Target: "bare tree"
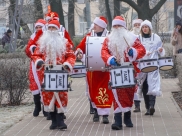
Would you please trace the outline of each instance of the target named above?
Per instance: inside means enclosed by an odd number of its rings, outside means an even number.
[[[35,16],[35,20],[37,20],[44,17],[43,12],[42,4],[41,0],[35,0],[34,3],[34,8],[35,8],[34,12]]]
[[[65,27],[64,16],[62,4],[62,1],[60,0],[49,0],[50,5],[51,7],[51,11],[56,12],[59,14],[59,21],[61,24],[62,25]]]
[[[117,16],[121,15],[120,14],[120,1],[116,0],[114,0],[114,17]]]
[[[152,21],[152,17],[158,12],[161,7],[166,1],[167,0],[158,0],[158,3],[152,8],[150,8],[150,0],[133,0],[135,1],[131,0],[119,0],[117,1],[122,1],[126,3],[136,10],[136,11],[138,14],[138,16],[139,18],[144,20],[147,19],[151,21]]]
[[[75,4],[74,0],[69,0],[68,13],[68,31],[69,33],[71,38],[73,38],[74,35],[75,37],[75,33],[74,18],[74,14]]]
[[[112,22],[112,18],[110,9],[109,4],[109,0],[105,0],[106,11],[109,24],[109,30],[111,28]]]

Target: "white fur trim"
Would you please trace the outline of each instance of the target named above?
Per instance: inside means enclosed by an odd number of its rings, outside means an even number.
[[[36,47],[36,45],[31,45],[29,49],[31,53],[32,55],[33,53],[33,47]]]
[[[32,95],[36,95],[40,93],[40,90],[32,90],[31,93],[32,91]]]
[[[124,27],[125,29],[126,27],[126,22],[122,20],[118,19],[114,19],[112,22],[112,26],[116,25],[120,25]]]
[[[93,22],[94,23],[103,28],[106,28],[107,26],[108,25],[104,22],[106,21],[104,21],[98,17],[96,17]]]
[[[38,75],[37,74],[35,65],[33,61],[31,63],[32,67],[32,71],[34,78],[35,81],[38,87],[39,93],[41,90],[41,85],[39,81]]]
[[[36,33],[35,31],[30,37],[33,41],[34,40]]]
[[[130,62],[132,62],[136,60],[138,54],[135,48],[131,47],[133,51],[133,57],[129,56],[127,52],[127,57],[128,57]]]
[[[40,61],[44,61],[41,59],[37,59],[35,62],[35,67],[37,70],[37,71],[41,69],[43,66],[38,69],[37,68],[37,63]]]
[[[73,69],[73,68],[70,63],[66,62],[64,62],[63,65],[67,65],[69,67],[70,71],[70,73]]]
[[[48,16],[44,19],[47,21],[48,21],[52,18]]]
[[[57,17],[53,17],[53,19],[55,19],[59,21],[59,18]]]
[[[44,24],[39,22],[37,23],[35,23],[35,28],[38,26],[42,26],[43,28]]]
[[[163,47],[159,47],[158,49],[157,49],[159,54],[161,57],[165,56],[165,49]],[[159,52],[159,49],[162,48],[163,48],[163,51],[161,52]]]
[[[81,52],[83,55],[83,51],[79,48],[75,51],[75,55],[77,55],[78,52]]]
[[[152,30],[153,29],[152,26],[151,22],[147,20],[146,20],[142,22],[140,28],[141,31],[142,26],[146,25]]]
[[[87,55],[83,54],[83,56],[81,60],[83,64],[84,66],[85,64],[85,56]]]
[[[122,109],[119,107],[117,107],[114,111],[114,113],[119,113],[121,112],[125,113],[126,112],[131,111],[132,108],[130,107],[122,108]]]
[[[48,29],[50,25],[51,26],[58,28],[56,29],[59,30],[60,29],[57,25],[53,24],[48,24]]]
[[[134,24],[139,23],[140,24],[144,21],[140,19],[136,19],[132,21],[132,25],[134,28]]]
[[[115,109],[114,113],[125,112],[127,112],[131,110],[131,107],[124,107],[126,108],[122,107],[122,106],[119,101],[118,98],[117,94],[116,89],[112,89],[112,90],[114,97],[115,100],[118,105],[118,108]]]
[[[109,115],[110,113],[110,109],[112,108],[97,108],[98,115]]]
[[[110,62],[111,59],[116,57],[112,56],[108,58],[107,63],[109,65],[111,65]]]
[[[134,100],[140,101],[140,98],[138,93],[136,93],[138,92],[134,93]]]

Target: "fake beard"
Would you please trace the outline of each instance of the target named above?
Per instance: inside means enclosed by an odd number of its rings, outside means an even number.
[[[139,35],[140,33],[140,28],[134,27],[133,30],[134,30],[134,34]]]
[[[40,38],[38,42],[38,43],[40,46],[40,52],[44,54],[45,52],[45,62],[46,64],[53,63],[51,64],[56,65],[56,62],[57,58],[61,59],[62,55],[65,53],[66,49],[67,38],[66,40],[64,37],[60,36],[58,31],[52,31],[46,30],[48,31],[44,31],[43,35]]]
[[[109,42],[108,43],[108,47],[112,55],[116,57],[117,61],[122,64],[125,60],[125,52],[126,52],[128,47],[131,46],[130,40],[131,41],[127,30],[125,28],[121,27],[122,28],[112,28],[112,31],[108,37]],[[127,44],[126,42],[127,40]]]

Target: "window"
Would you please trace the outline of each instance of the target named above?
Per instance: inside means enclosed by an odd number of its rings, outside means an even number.
[[[68,0],[62,0],[62,3],[68,3]]]
[[[45,5],[46,4],[49,4],[49,1],[48,0],[44,0]]]
[[[0,0],[0,6],[6,6],[6,1],[4,0]]]
[[[137,13],[133,12],[135,13],[132,13],[132,20],[139,18],[138,17]]]
[[[170,11],[169,13],[168,11],[168,31],[172,31],[174,27],[174,11]]]
[[[84,22],[84,17],[83,16],[79,16],[79,33],[84,35],[87,31],[87,22]]]
[[[1,39],[6,31],[6,19],[4,18],[0,18],[0,37]]]

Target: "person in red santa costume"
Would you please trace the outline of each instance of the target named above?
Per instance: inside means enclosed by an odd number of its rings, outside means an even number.
[[[38,41],[38,45],[32,57],[33,60],[35,64],[36,69],[40,71],[44,72],[44,65],[42,64],[48,65],[52,64],[53,66],[62,65],[66,71],[72,71],[76,58],[72,49],[73,47],[68,41],[67,39],[59,35],[60,23],[56,20],[51,20],[48,24],[48,30],[43,32],[43,34]],[[57,92],[52,92],[42,91],[43,102],[45,111],[50,112],[52,123],[50,127],[50,129],[57,129],[55,128],[62,129],[67,129],[67,125],[64,122],[64,113],[66,110],[67,105],[68,101],[68,96],[67,91]],[[42,84],[44,75],[42,73],[40,83],[41,81]]]
[[[137,65],[134,61],[141,58],[145,55],[146,51],[142,44],[140,42],[136,35],[130,32],[126,29],[126,23],[122,17],[120,16],[116,16],[112,22],[112,30],[110,34],[108,35],[103,44],[101,51],[101,55],[103,60],[107,65],[115,66],[119,65],[117,64],[123,65],[127,62],[133,62],[134,68],[136,72],[139,72],[139,70],[136,65]],[[115,123],[110,127],[114,130],[121,130],[122,128],[122,111],[124,114],[124,124],[128,127],[133,127],[133,125],[131,119],[131,110],[133,102],[134,94],[136,90],[137,86],[133,86],[135,87],[126,88],[112,89],[112,90],[114,97],[114,104],[113,102],[114,108],[114,113],[115,113],[114,117]]]
[[[59,15],[55,12],[50,12],[46,14],[46,15],[45,19],[48,23],[50,19],[51,21],[52,19],[60,21],[59,20]],[[66,30],[61,24],[60,26],[60,32],[62,32],[62,34],[67,40],[68,38],[69,43],[73,45],[73,43],[68,32]]]
[[[134,19],[132,22],[133,30],[131,32],[138,36],[140,33],[140,26],[143,21],[144,20],[138,19]],[[137,92],[136,91],[134,95],[134,99],[135,109],[134,108],[133,112],[140,112],[140,103],[141,101],[139,96]],[[140,77],[141,73],[137,73],[137,77],[136,78]],[[141,89],[141,87],[142,86],[138,85],[138,89]]]
[[[44,26],[45,28],[46,21],[42,19],[39,19],[35,24],[35,31],[31,36],[25,50],[26,55],[30,58],[30,62],[29,75],[29,88],[32,93],[34,102],[35,104],[34,113],[33,111],[33,116],[36,117],[38,116],[40,111],[41,111],[41,95],[40,97],[41,92],[41,88],[40,79],[39,80],[41,73],[41,71],[36,71],[35,65],[31,58],[31,56],[32,56],[35,49],[37,45],[36,42],[38,39],[39,38],[35,38],[36,34],[40,32],[37,32],[42,29]],[[46,112],[45,113],[43,109],[43,112],[44,116],[48,116]]]
[[[94,109],[94,113],[93,122],[99,122],[99,115],[102,115],[103,117],[102,123],[107,124],[109,123],[108,117],[112,105],[113,97],[111,90],[108,89],[109,73],[109,72],[96,71],[90,72],[92,71],[87,71],[87,75],[86,73],[87,79],[88,87],[89,92],[88,95]],[[109,32],[108,32],[106,28],[107,26],[107,22],[106,18],[101,16],[102,17],[96,17],[93,22],[94,24],[93,31],[87,34],[82,40],[80,44],[76,47],[76,51],[75,53],[78,59],[84,60],[83,59],[83,57],[86,52],[86,37],[89,36],[97,36],[95,37],[107,36]]]

